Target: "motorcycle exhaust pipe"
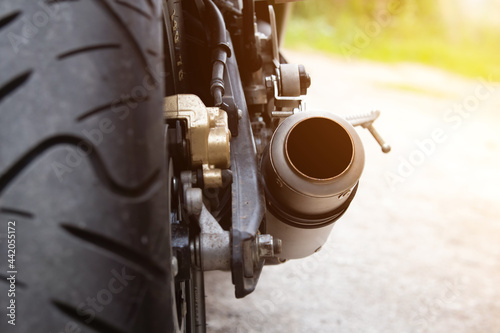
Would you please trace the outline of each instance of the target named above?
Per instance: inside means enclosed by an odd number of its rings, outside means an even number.
[[[351,124],[341,117],[327,112],[299,112],[284,120],[277,128],[262,159],[261,168],[265,185],[267,209],[266,218],[266,232],[282,240],[282,251],[279,259],[296,259],[305,257],[317,252],[326,241],[335,221],[343,215],[354,197],[364,165],[364,150],[359,136]]]

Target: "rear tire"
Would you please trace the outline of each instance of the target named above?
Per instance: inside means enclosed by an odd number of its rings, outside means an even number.
[[[174,331],[169,214],[163,117],[164,86],[161,0],[98,0],[62,1],[1,0],[0,9],[0,306],[2,312],[0,332],[170,332]],[[7,221],[15,221],[16,258],[15,326],[9,325],[4,314],[11,298],[6,296],[10,287],[6,277],[11,269],[7,260]]]

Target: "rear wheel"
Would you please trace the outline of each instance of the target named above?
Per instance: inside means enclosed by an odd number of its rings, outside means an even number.
[[[163,115],[164,82],[162,36],[162,2],[155,0],[134,1],[130,0],[58,1],[3,0],[0,5],[0,251],[0,308],[4,309],[15,299],[15,328],[4,319],[0,320],[0,331],[39,332],[170,332],[174,330],[169,213]],[[15,222],[15,261],[12,266],[6,259],[9,221]],[[16,271],[15,296],[6,297],[12,286],[7,282],[8,271]]]

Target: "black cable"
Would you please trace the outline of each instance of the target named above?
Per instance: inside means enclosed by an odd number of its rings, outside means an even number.
[[[231,50],[227,41],[227,35],[226,28],[223,16],[219,9],[212,0],[205,0],[205,3],[211,24],[213,22],[214,31],[212,39],[212,77],[210,86],[210,90],[214,100],[214,104],[218,106],[222,105],[222,98],[224,94],[224,81],[223,77],[227,58],[231,55]]]

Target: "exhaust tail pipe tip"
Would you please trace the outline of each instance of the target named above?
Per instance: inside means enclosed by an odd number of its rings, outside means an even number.
[[[293,259],[305,257],[317,251],[326,241],[335,221],[346,211],[356,192],[358,182],[364,167],[364,151],[361,140],[352,125],[342,118],[331,113],[318,111],[298,113],[286,119],[276,130],[262,160],[262,170],[265,186],[267,206],[266,224],[267,232],[283,241],[281,259]]]
[[[286,162],[288,162],[295,172],[312,181],[326,181],[340,176],[348,169],[352,162],[354,157],[354,147],[351,136],[341,125],[332,119],[320,117],[313,117],[301,120],[294,124],[285,137],[285,147],[284,147]]]

